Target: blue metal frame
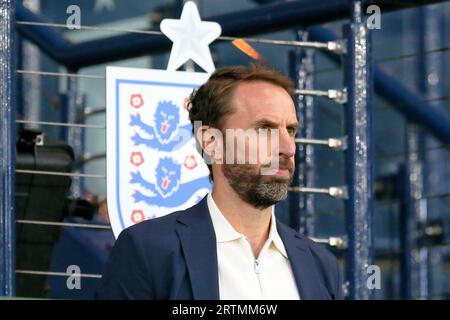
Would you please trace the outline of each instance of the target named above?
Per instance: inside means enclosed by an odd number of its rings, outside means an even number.
[[[434,147],[435,143],[432,138],[428,135],[415,124],[407,124],[406,156],[405,161],[406,165],[402,198],[400,228],[402,254],[401,265],[401,297],[409,299],[428,296],[432,291],[432,283],[429,270],[429,249],[421,246],[417,237],[418,231],[418,226],[427,224],[427,199],[423,199],[426,194],[438,194],[442,192],[439,188],[447,189],[449,170],[441,164],[446,162],[443,150],[437,150],[431,153],[420,153],[416,151]],[[417,49],[421,53],[444,46],[441,32],[444,18],[443,13],[439,7],[425,7],[417,10],[417,15],[419,23],[417,27],[420,43]],[[424,55],[419,58],[419,70],[418,74],[420,90],[425,98],[433,98],[442,96],[444,92],[443,80],[445,76],[442,55]],[[441,111],[442,105],[439,101],[431,104],[437,109]],[[444,206],[440,209],[445,211]],[[437,293],[443,291],[438,289]]]
[[[412,295],[412,290],[411,286],[412,282],[411,278],[412,274],[411,254],[414,246],[414,240],[413,235],[416,228],[411,217],[412,213],[410,199],[410,192],[408,174],[407,169],[405,165],[400,165],[398,171],[397,187],[399,192],[399,218],[400,264],[400,298],[405,299],[411,299]]]
[[[367,277],[366,268],[372,261],[371,245],[372,185],[373,180],[370,101],[372,93],[372,74],[376,92],[387,99],[410,121],[422,124],[444,143],[450,143],[450,118],[437,108],[423,102],[423,98],[410,90],[397,79],[375,65],[371,71],[369,33],[363,22],[364,9],[362,1],[353,1],[350,13],[352,24],[344,31],[348,44],[348,53],[345,60],[345,80],[348,91],[348,102],[345,109],[345,128],[348,139],[348,149],[346,153],[346,180],[348,187],[348,199],[346,203],[346,214],[349,237],[346,273],[349,284],[349,299],[368,299],[371,294],[365,285]],[[1,0],[0,5],[5,18],[0,21],[1,46],[7,46],[1,53],[0,77],[2,81],[0,101],[0,119],[7,119],[0,124],[2,145],[9,147],[0,149],[1,166],[0,171],[0,188],[2,199],[0,206],[0,286],[3,294],[12,295],[14,291],[14,169],[14,111],[15,56],[13,46],[14,32],[14,3],[17,9],[16,16],[18,20],[41,22],[42,20],[14,0]],[[170,50],[171,43],[166,37],[137,34],[129,34],[73,44],[52,28],[18,25],[17,30],[25,37],[39,46],[41,50],[73,72],[85,66]],[[235,35],[244,36],[280,30],[299,25],[306,26],[348,17],[349,0],[298,1],[277,3],[245,11],[206,18],[221,24],[224,35]],[[338,38],[322,28],[310,32],[310,40],[333,41]],[[76,112],[76,98],[74,103],[69,103],[71,112]],[[411,6],[423,4],[423,1],[408,1]],[[395,8],[383,7],[384,11],[405,8],[399,5]],[[393,3],[386,1],[374,1],[374,4]],[[443,1],[429,1],[428,4]],[[307,111],[302,117],[308,117]]]
[[[413,182],[412,177],[419,178],[417,170],[421,168],[417,166],[415,161],[408,161],[406,158],[406,165],[399,166],[398,179],[398,185],[400,205],[399,216],[400,254],[400,298],[405,299],[411,299],[416,296],[418,292],[417,287],[417,271],[416,264],[414,260],[414,253],[417,249],[417,222],[415,218],[415,207],[418,204],[412,201],[413,190],[418,191]]]
[[[14,296],[15,292],[15,181],[15,110],[16,102],[15,98],[16,74],[16,61],[17,55],[15,37],[15,0],[2,0],[0,3],[0,296]]]
[[[372,264],[373,257],[372,248],[373,182],[372,102],[373,83],[372,79],[371,42],[370,31],[365,25],[362,1],[354,1],[352,5],[352,24],[344,26],[344,34],[347,41],[347,52],[344,65],[344,79],[348,97],[348,101],[344,108],[345,120],[345,130],[348,141],[348,147],[345,153],[345,174],[348,191],[348,198],[345,202],[346,220],[346,225],[348,237],[348,244],[347,257],[345,264],[346,278],[348,282],[348,299],[371,299],[371,291],[367,285],[367,267]]]
[[[74,44],[63,38],[61,34],[52,28],[18,25],[17,29],[24,36],[36,44],[48,55],[72,70],[91,65],[158,52],[170,50],[171,43],[166,37],[135,34],[130,34]],[[204,19],[219,22],[225,35],[248,35],[283,29],[295,25],[300,21],[304,25],[323,22],[348,16],[348,0],[327,0],[321,1],[307,0],[284,3],[279,3],[241,12],[206,18]],[[450,143],[450,117],[440,110],[424,102],[420,96],[410,90],[398,79],[384,71],[380,66],[373,67],[375,91],[388,100],[410,121],[420,123],[444,143]],[[313,28],[310,32],[312,41],[334,41],[339,39],[334,33],[323,28]],[[43,21],[19,3],[17,3],[17,19],[35,22]],[[424,4],[417,0],[416,5]],[[414,5],[414,1],[410,1],[409,5]],[[332,59],[340,59],[334,55]],[[387,11],[394,8],[386,7]],[[431,1],[430,3],[442,1]],[[396,9],[405,7],[400,6]]]
[[[407,274],[401,274],[400,281],[401,297],[409,299],[426,296],[426,292],[421,285],[423,282],[423,273],[427,268],[422,268],[421,261],[423,258],[418,247],[418,223],[425,212],[423,207],[424,185],[424,163],[423,154],[416,151],[423,148],[423,135],[419,127],[414,124],[408,124],[406,128],[406,145],[404,177],[400,176],[403,181],[403,187],[401,188],[400,207],[400,242],[402,251],[400,263],[401,271],[410,272]]]
[[[300,226],[300,221],[302,217],[302,213],[300,209],[301,194],[297,192],[292,192],[288,194],[289,206],[289,226],[298,231],[302,233]],[[297,88],[299,84],[299,71],[301,64],[301,55],[299,54],[299,50],[293,50],[289,52],[289,68],[290,76],[294,81]],[[300,153],[301,151],[301,145],[296,145],[295,164],[295,170],[292,182],[292,186],[301,186],[302,176],[301,170],[300,166],[302,165]],[[302,100],[301,96],[297,96],[295,100],[297,117],[301,125],[302,123],[302,115],[300,111],[301,100]],[[301,133],[297,132],[297,137],[301,137]]]
[[[67,67],[73,69],[129,58],[168,51],[171,47],[171,42],[164,36],[151,36],[140,34],[128,34],[74,44],[63,38],[61,34],[52,28],[21,25],[16,26],[20,33],[39,46],[46,54]],[[233,13],[203,18],[205,20],[218,22],[222,28],[222,34],[229,36],[247,36],[281,30],[291,27],[308,26],[346,18],[349,16],[348,7],[348,0],[302,0],[304,1],[281,2],[263,6],[253,9]],[[380,1],[372,2],[383,7],[384,12],[406,8],[407,6],[424,5],[423,1],[417,0],[411,0],[406,4],[396,6],[390,0]],[[37,22],[42,22],[42,20],[17,2],[17,20],[21,20]],[[441,2],[444,0],[431,0],[427,3]]]
[[[81,110],[82,103],[80,102],[81,98],[79,94],[79,79],[75,77],[67,77],[67,121],[70,123],[79,123],[80,115],[83,110]],[[84,145],[83,132],[82,128],[76,127],[72,127],[67,130],[67,143],[73,148],[75,159],[79,159],[84,156]],[[74,198],[83,196],[83,177],[73,177],[72,180],[71,193]],[[83,173],[83,168],[77,169],[73,173]],[[76,70],[68,70],[72,73],[76,73]]]
[[[410,121],[422,125],[439,140],[445,144],[450,143],[450,117],[445,113],[431,104],[424,102],[424,98],[420,95],[414,92],[405,85],[398,79],[384,70],[376,64],[373,64],[373,68],[374,88],[376,93],[391,103],[393,107]],[[319,27],[310,28],[311,41],[334,41],[338,40],[338,36],[333,32],[325,28]],[[335,62],[339,64],[341,62],[339,57],[333,54],[329,54],[329,57]]]
[[[443,35],[445,16],[443,10],[439,7],[433,5],[417,9],[419,13],[419,26],[420,43],[419,52],[425,52],[446,46]],[[447,166],[441,164],[447,163],[446,150],[438,150],[431,152],[424,152],[423,157],[424,164],[423,167],[423,185],[424,195],[443,193],[449,189],[450,171]],[[444,83],[445,75],[445,65],[443,59],[443,54],[439,53],[432,55],[422,55],[419,59],[419,67],[420,69],[419,78],[421,82],[419,85],[424,98],[431,99],[445,95],[445,87]],[[418,249],[418,257],[412,257],[415,262],[416,270],[419,275],[416,284],[419,297],[426,297],[435,292],[443,292],[442,283],[432,281],[431,266],[431,261],[436,264],[443,260],[440,254],[433,254],[433,250],[429,250],[426,246]],[[416,216],[416,220],[419,224],[426,225],[428,218],[427,199],[421,199],[422,205]],[[423,148],[432,148],[436,146],[436,143],[432,137],[426,133],[422,133],[423,137]],[[446,203],[434,201],[433,208],[439,212],[444,212],[448,209]],[[436,101],[431,103],[436,109],[444,111],[442,101]]]
[[[315,234],[315,228],[314,205],[315,195],[306,193],[290,193],[290,225],[304,235],[313,237]],[[290,64],[291,76],[294,80],[298,89],[314,89],[314,50],[310,49],[299,48],[291,52],[290,59]],[[300,144],[297,146],[296,159],[296,173],[293,181],[293,185],[304,187],[315,187],[315,171],[314,146],[309,144]],[[297,117],[300,124],[300,129],[298,133],[298,137],[307,138],[315,138],[314,120],[317,112],[316,103],[315,99],[311,96],[297,96],[296,101],[296,105]],[[300,41],[308,41],[308,32],[304,30],[300,30],[296,32],[296,39]]]

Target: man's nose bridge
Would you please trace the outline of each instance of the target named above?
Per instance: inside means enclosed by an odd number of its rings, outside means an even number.
[[[286,129],[282,129],[280,130],[279,131],[279,152],[280,154],[284,154],[289,156],[293,156],[295,153],[295,142],[290,135]]]

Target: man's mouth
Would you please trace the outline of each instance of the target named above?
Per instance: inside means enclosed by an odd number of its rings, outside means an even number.
[[[269,175],[281,177],[290,177],[291,175],[291,171],[293,171],[288,168],[290,167],[278,167],[280,168],[266,169],[265,174],[265,175]]]
[[[289,177],[290,175],[290,170],[287,168],[280,168],[275,171],[275,175],[280,176],[284,176]]]

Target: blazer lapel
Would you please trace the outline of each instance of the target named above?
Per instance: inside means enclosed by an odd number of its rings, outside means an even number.
[[[216,239],[214,230],[207,205],[206,196],[198,204],[188,209],[177,218],[179,223],[175,229],[180,239],[187,267],[193,293],[193,298],[199,300],[219,300],[219,288]]]
[[[306,240],[302,239],[294,230],[277,221],[277,229],[286,249],[300,296],[301,300],[319,300],[328,299],[327,295],[323,291],[321,278],[319,274],[318,266],[315,262]]]

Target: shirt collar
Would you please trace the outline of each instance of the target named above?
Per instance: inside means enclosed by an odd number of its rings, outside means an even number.
[[[212,221],[216,235],[216,239],[218,243],[230,241],[238,239],[244,236],[235,230],[234,228],[223,215],[217,206],[210,192],[207,197],[207,202]]]
[[[207,201],[208,207],[212,221],[216,236],[217,243],[222,243],[224,242],[236,240],[241,238],[245,238],[245,236],[236,231],[232,225],[228,221],[221,212],[217,206],[210,192],[207,197]],[[274,206],[272,206],[272,212],[270,228],[268,238],[268,244],[269,246],[273,243],[278,250],[287,258],[288,258],[286,250],[277,230],[275,214],[274,213]]]

